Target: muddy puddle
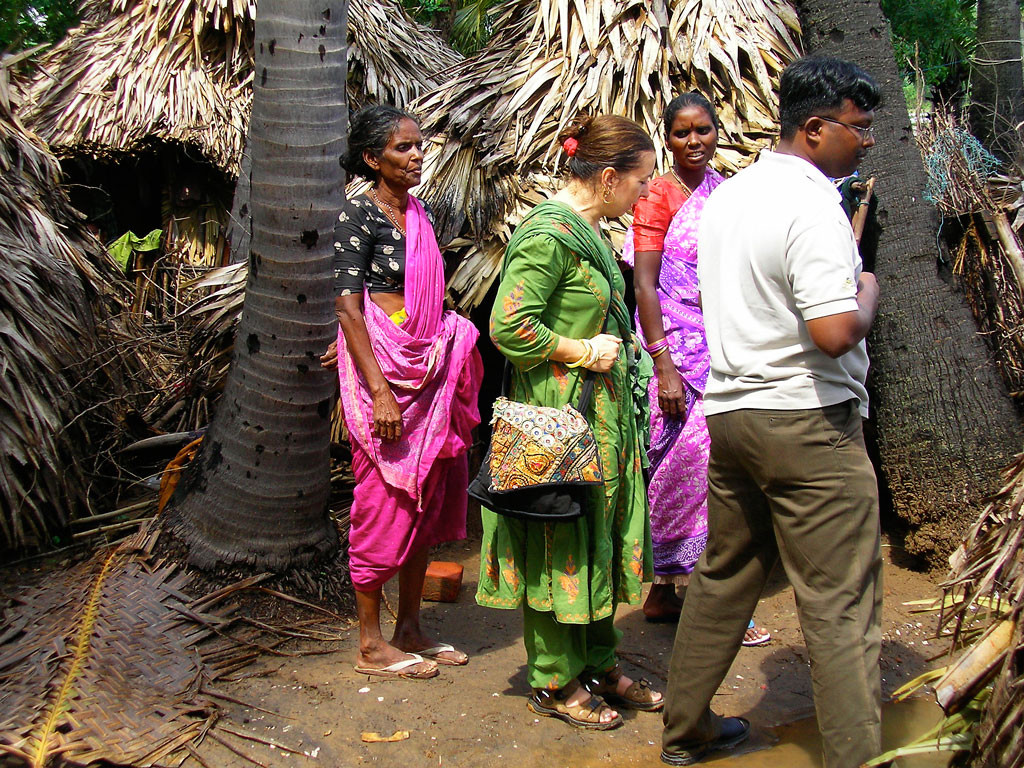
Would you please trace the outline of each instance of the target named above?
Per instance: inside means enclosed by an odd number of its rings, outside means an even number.
[[[770,728],[762,728],[757,738],[753,740],[749,751],[704,761],[719,768],[821,768],[820,741],[815,718],[809,717],[792,723]],[[932,700],[920,698],[898,703],[890,703],[883,706],[883,749],[887,751],[915,740],[939,721],[942,711]],[[952,753],[945,752],[899,758],[894,764],[894,768],[945,768]]]
[[[815,720],[813,716],[790,723],[772,727],[755,725],[751,738],[747,744],[735,751],[705,758],[700,764],[723,768],[822,768],[819,737]],[[903,702],[883,704],[883,749],[887,751],[915,740],[933,727],[940,719],[942,712],[932,699],[918,698]],[[900,758],[893,763],[894,768],[946,768],[952,753],[935,753]],[[597,761],[576,763],[587,768],[623,768],[641,765],[650,766],[650,754],[640,759],[633,754],[620,762],[608,755]]]

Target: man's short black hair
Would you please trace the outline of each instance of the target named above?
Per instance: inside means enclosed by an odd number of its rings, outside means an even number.
[[[787,67],[782,75],[780,83],[780,121],[782,138],[791,138],[799,127],[814,115],[836,111],[840,109],[844,100],[849,99],[859,108],[866,111],[874,110],[881,101],[881,92],[875,80],[856,64],[830,56],[809,56],[797,60]]]

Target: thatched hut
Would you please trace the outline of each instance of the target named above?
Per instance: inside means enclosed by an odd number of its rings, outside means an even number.
[[[82,0],[82,23],[46,54],[33,59],[36,69],[21,117],[61,156],[72,198],[107,242],[129,230],[141,236],[155,229],[162,230],[162,248],[156,254],[134,261],[135,312],[159,324],[164,343],[149,350],[156,364],[169,375],[165,391],[141,411],[144,422],[159,429],[192,429],[207,422],[208,408],[226,369],[234,321],[240,308],[244,269],[230,268],[235,291],[221,305],[216,294],[194,314],[188,304],[193,280],[229,260],[228,233],[232,195],[241,166],[252,91],[255,0]],[[461,60],[434,32],[414,22],[396,0],[353,0],[349,9],[349,75],[347,87],[351,110],[378,100],[402,105],[438,86],[443,72]]]
[[[420,193],[433,203],[439,215],[439,237],[444,242],[460,236],[460,257],[449,287],[464,309],[479,304],[493,279],[510,230],[533,201],[553,190],[558,167],[557,133],[581,110],[629,116],[647,129],[659,147],[659,163],[667,162],[660,122],[665,104],[680,92],[699,89],[715,102],[723,126],[716,164],[731,172],[746,164],[758,150],[773,141],[776,129],[778,75],[799,53],[799,21],[795,10],[786,0],[747,0],[743,3],[689,2],[685,0],[619,0],[613,3],[559,2],[555,0],[512,0],[501,5],[493,27],[499,31],[487,48],[458,67],[445,85],[413,105],[434,139],[425,161],[425,180]]]
[[[12,112],[6,67],[0,65],[0,196],[0,328],[0,498],[0,551],[37,546],[64,538],[70,519],[88,512],[96,479],[92,470],[119,413],[114,404],[124,392],[125,359],[131,354],[117,348],[111,314],[119,309],[117,271],[62,190],[59,164],[38,138],[27,131]]]
[[[193,266],[211,266],[226,262],[226,232],[233,185],[240,168],[252,92],[255,0],[84,0],[81,24],[36,62],[38,69],[23,118],[65,161],[77,202],[111,239],[129,229],[141,235],[157,227],[164,230],[164,251]],[[462,59],[430,31],[411,20],[395,0],[354,0],[350,5],[349,96],[352,107],[378,100],[403,104],[437,86],[440,72]]]

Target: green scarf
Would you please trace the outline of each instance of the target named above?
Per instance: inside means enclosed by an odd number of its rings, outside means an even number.
[[[563,203],[547,199],[533,208],[516,228],[512,235],[506,253],[506,260],[520,240],[534,234],[549,235],[572,251],[587,253],[594,265],[603,275],[609,284],[611,295],[609,312],[621,329],[632,329],[632,322],[622,294],[615,286],[614,277],[618,271],[610,246],[601,239],[594,230],[579,214]]]

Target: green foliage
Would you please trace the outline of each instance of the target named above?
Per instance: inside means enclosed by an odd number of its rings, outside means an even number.
[[[0,0],[0,52],[10,52],[27,48],[44,43],[50,43],[60,39],[65,33],[78,19],[77,1],[73,0]]]
[[[896,57],[906,77],[912,78],[914,67],[920,70],[926,85],[932,88],[954,89],[965,81],[969,61],[976,43],[975,0],[882,0],[882,8],[891,24]]]
[[[484,46],[492,34],[491,19],[492,11],[502,0],[453,0],[449,3],[445,0],[402,0],[403,6],[416,20],[439,31],[453,48],[466,55],[474,53]]]
[[[494,7],[498,5],[501,0],[477,0],[473,2],[464,2],[456,12],[451,32],[450,43],[457,50],[467,56],[477,51],[485,44],[492,34],[491,17]]]

